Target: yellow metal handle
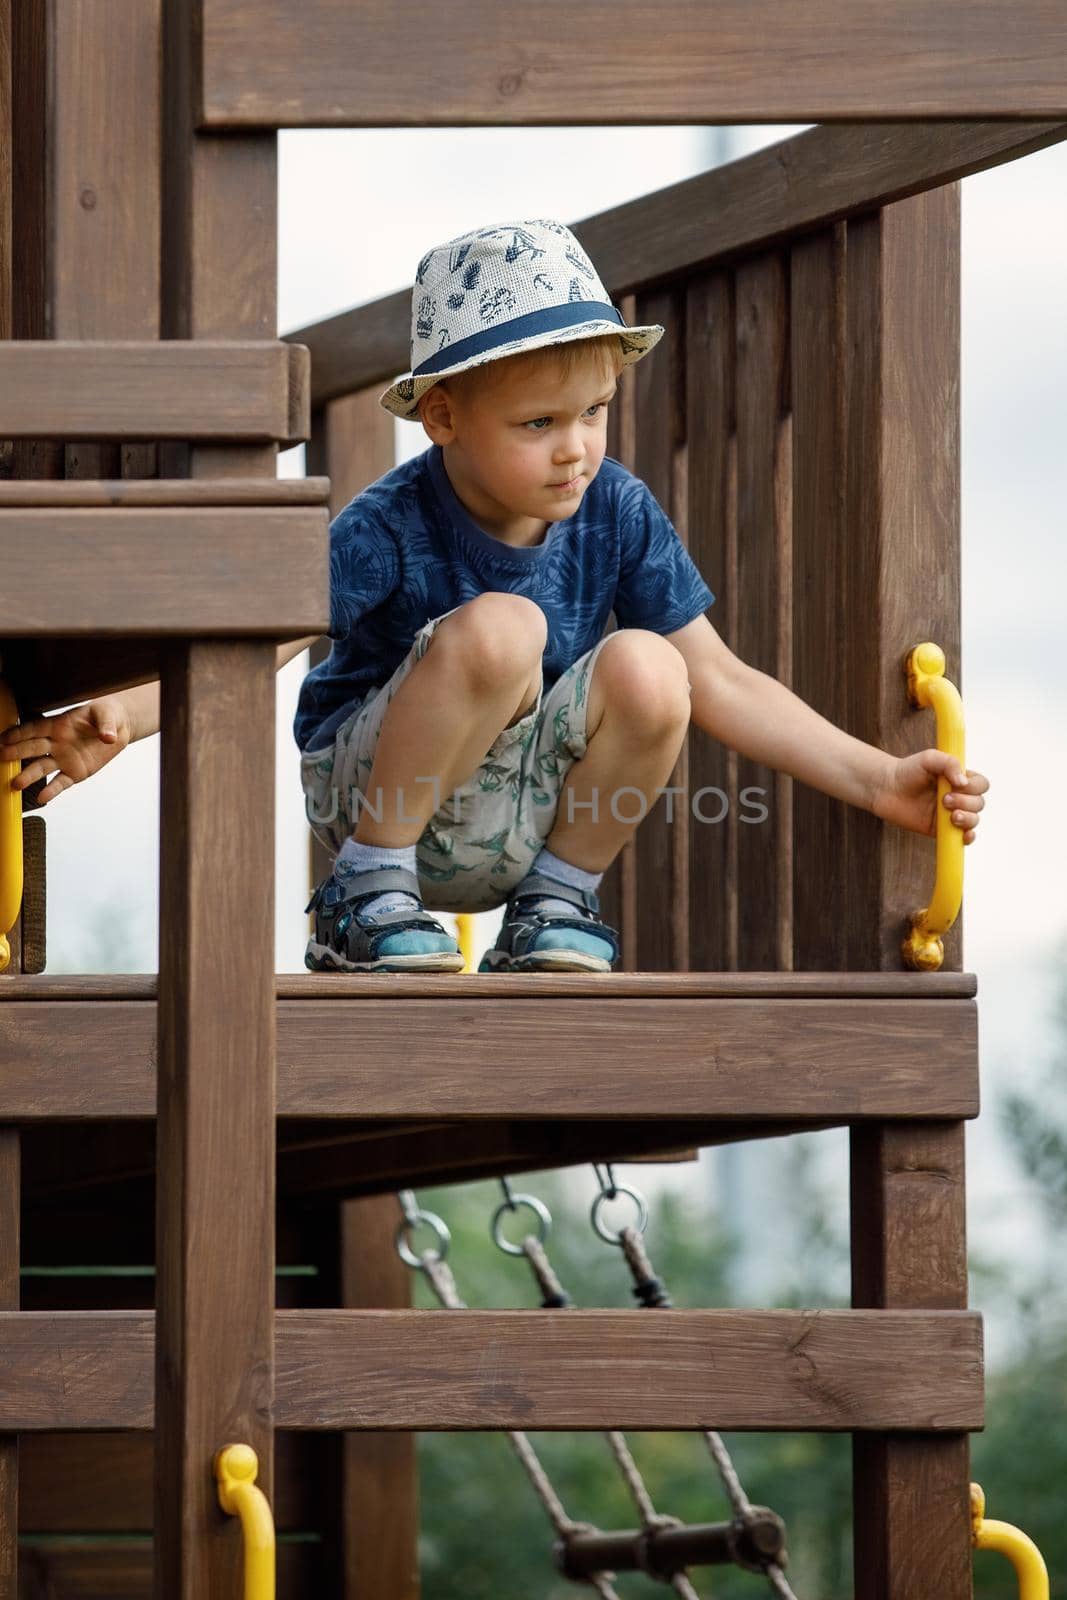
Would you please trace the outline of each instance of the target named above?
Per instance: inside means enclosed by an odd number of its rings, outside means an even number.
[[[1013,1565],[1019,1585],[1019,1600],[1049,1600],[1049,1580],[1046,1565],[1038,1549],[1025,1533],[1010,1525],[996,1520],[984,1520],[985,1498],[980,1485],[971,1484],[972,1539],[975,1548],[995,1550],[1006,1556]]]
[[[11,957],[8,935],[18,918],[22,902],[23,884],[22,792],[12,789],[12,782],[21,772],[21,762],[0,762],[0,972],[8,967]],[[13,697],[6,683],[0,678],[0,731],[18,722],[18,711]]]
[[[463,972],[468,973],[473,972],[474,950],[474,921],[472,915],[459,913],[456,917],[458,942],[460,950],[464,958]]]
[[[248,1445],[234,1444],[219,1450],[214,1461],[214,1471],[218,1484],[219,1503],[225,1513],[239,1517],[244,1541],[244,1600],[275,1600],[275,1534],[272,1514],[266,1496],[255,1484],[259,1459]]]
[[[910,969],[938,970],[944,961],[942,935],[954,924],[962,902],[964,845],[963,830],[957,827],[943,801],[951,786],[943,776],[937,782],[936,856],[935,885],[929,905],[912,914],[910,930],[901,945],[903,960]],[[965,771],[963,707],[957,688],[945,676],[945,656],[937,645],[927,642],[913,648],[906,662],[909,698],[918,707],[932,706],[935,713],[937,748],[954,756]]]

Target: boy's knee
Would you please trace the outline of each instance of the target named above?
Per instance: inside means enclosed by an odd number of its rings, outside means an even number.
[[[630,721],[659,728],[676,723],[688,723],[691,710],[691,696],[687,665],[683,656],[666,638],[649,630],[633,628],[616,630],[598,656],[596,668],[607,703],[623,710]]]
[[[434,634],[431,643],[452,656],[459,667],[494,682],[517,676],[528,676],[542,657],[547,643],[547,620],[541,608],[523,596],[502,592],[485,592],[458,608],[441,622]]]

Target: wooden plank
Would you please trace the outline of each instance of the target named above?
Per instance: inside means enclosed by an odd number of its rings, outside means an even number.
[[[51,1600],[58,1595],[64,1600],[143,1600],[150,1593],[153,1576],[153,1554],[151,1541],[146,1538],[102,1543],[86,1538],[57,1546],[25,1541],[20,1559],[21,1600]],[[303,1600],[308,1595],[324,1593],[321,1584],[321,1550],[312,1542],[294,1544],[280,1543],[277,1553],[277,1600]]]
[[[609,1107],[616,1119],[702,1118],[841,1121],[883,1117],[967,1117],[977,1114],[975,1006],[971,1001],[781,1001],[770,1009],[761,1000],[603,1001],[591,1029],[589,1001],[520,999],[496,1002],[492,1011],[494,1050],[484,1051],[485,1014],[469,1000],[408,999],[400,1034],[393,999],[354,1001],[283,1001],[278,1003],[279,1115],[402,1119],[597,1118]],[[157,1012],[151,1002],[0,1006],[0,1039],[10,1044],[0,1112],[9,1121],[52,1117],[125,1120],[154,1114],[152,1039]],[[551,1044],[565,1033],[577,1042],[564,1057]],[[515,1072],[499,1074],[501,1051],[515,1064]]]
[[[741,264],[735,279],[737,471],[737,654],[749,665],[789,685],[792,664],[787,627],[792,601],[788,567],[791,513],[789,475],[791,469],[787,420],[788,290],[781,256],[772,253]],[[737,760],[737,791],[729,796],[737,815],[738,967],[749,969],[788,968],[791,964],[792,912],[789,851],[792,821],[792,779],[740,754]]]
[[[70,509],[87,507],[128,508],[176,508],[274,506],[287,508],[325,504],[330,487],[327,478],[314,477],[305,479],[234,479],[186,480],[182,479],[67,481],[22,481],[0,482],[0,511],[18,508],[42,508]]]
[[[965,1233],[964,1139],[962,1125],[888,1126],[852,1132],[853,1303],[863,1307],[963,1308],[967,1301]],[[855,1567],[857,1600],[921,1600],[933,1591],[949,1600],[971,1600],[973,1561],[970,1536],[968,1439],[963,1435],[942,1437],[865,1434],[854,1440]]]
[[[17,1313],[19,1309],[21,1246],[20,1139],[18,1131],[9,1127],[0,1127],[0,1312]],[[16,1432],[0,1432],[0,1600],[17,1600],[17,1538],[19,1522],[19,1442]]]
[[[959,972],[919,973],[889,970],[881,972],[698,972],[682,974],[639,973],[531,975],[445,975],[276,973],[275,991],[278,998],[297,999],[413,998],[475,998],[480,1001],[528,996],[584,996],[588,998],[758,998],[764,1000],[813,998],[828,999],[970,999],[978,992],[976,974]],[[158,986],[154,974],[109,974],[80,976],[48,974],[30,981],[11,974],[0,977],[0,1000],[154,1000]]]
[[[234,1587],[240,1570],[239,1541],[219,1517],[211,1468],[213,1453],[228,1442],[244,1442],[265,1455],[264,1490],[270,1495],[273,1368],[274,1236],[274,1070],[273,943],[262,931],[273,926],[274,649],[264,644],[184,643],[173,648],[162,683],[162,769],[158,1139],[156,1380],[161,1399],[157,1421],[156,1527],[165,1594],[189,1600],[208,1591],[207,1574],[225,1572]],[[240,918],[262,933],[219,948],[218,918]]]
[[[18,341],[0,348],[0,433],[10,438],[149,439],[215,439],[230,442],[295,441],[306,437],[307,389],[290,391],[290,366],[299,373],[308,356],[298,345],[275,342],[109,340],[98,334],[81,342]]]
[[[20,919],[21,969],[24,974],[33,975],[43,973],[46,963],[47,862],[44,818],[26,815],[23,819],[24,890]]]
[[[687,768],[683,752],[663,787],[682,789],[682,795],[662,795],[649,810],[633,838],[637,907],[635,965],[643,971],[685,971],[688,967],[687,817],[684,794]],[[683,399],[685,376],[683,302],[671,292],[659,291],[637,297],[634,316],[639,324],[661,324],[667,329],[654,361],[639,363],[633,373],[635,444],[633,470],[646,483],[668,516],[679,516],[678,456],[684,449],[685,419]],[[634,809],[636,798],[627,794],[624,803],[626,815]]]
[[[838,728],[847,722],[846,681],[851,665],[831,643],[849,631],[848,597],[845,590],[846,547],[854,532],[845,515],[846,345],[845,228],[839,225],[798,240],[790,252],[791,306],[789,359],[791,368],[793,505],[792,546],[793,637],[791,679],[795,694]],[[793,788],[792,963],[801,970],[840,969],[847,963],[847,929],[854,889],[840,863],[846,860],[850,806],[800,782]],[[859,618],[851,637],[861,650],[863,630]]]
[[[708,616],[716,630],[732,649],[736,643],[736,453],[730,442],[734,433],[734,343],[733,274],[717,272],[691,280],[687,286],[686,337],[687,524],[690,553],[717,599]],[[689,878],[690,965],[699,970],[721,972],[737,967],[736,808],[728,808],[729,795],[736,790],[736,757],[715,739],[691,731],[688,748],[690,825]]]
[[[10,638],[142,634],[294,637],[328,627],[328,526],[325,508],[163,508],[111,512],[93,508],[0,510],[0,557],[6,577],[0,608],[0,635]],[[121,604],[117,602],[115,573],[122,573]]]
[[[983,1426],[981,1320],[976,1313],[946,1311],[679,1311],[634,1315],[631,1311],[495,1312],[292,1310],[277,1314],[277,1427],[298,1429],[453,1430],[511,1428],[580,1430],[615,1426],[638,1429],[849,1430],[956,1432]],[[153,1316],[142,1312],[46,1313],[0,1313],[0,1350],[10,1381],[0,1396],[0,1427],[29,1431],[76,1428],[144,1430],[152,1426]]]
[[[712,13],[701,0],[675,0],[667,15],[636,0],[590,0],[577,16],[560,0],[544,0],[535,47],[527,44],[529,16],[517,0],[481,0],[461,15],[426,15],[413,0],[371,0],[355,9],[345,0],[309,0],[296,15],[284,0],[204,0],[202,125],[210,127],[367,126],[819,122],[870,118],[1064,117],[1067,113],[1067,39],[1059,12],[1038,0],[996,4],[965,0],[932,9],[922,0],[898,0],[890,12],[851,0],[826,0],[800,14],[788,0],[721,0]]]
[[[75,1534],[90,1529],[97,1533],[152,1529],[152,1437],[146,1433],[124,1432],[116,1433],[27,1433],[21,1448],[21,1521],[23,1528],[40,1533]],[[318,1525],[319,1513],[313,1458],[318,1442],[288,1431],[277,1440],[276,1490],[272,1507],[276,1528],[281,1532],[305,1530]]]
[[[341,1469],[335,1480],[341,1493],[342,1576],[340,1590],[345,1600],[418,1600],[420,1592],[418,1550],[418,1469],[415,1437],[410,1432],[347,1432],[340,1436]],[[398,1258],[394,1244],[399,1212],[394,1195],[345,1202],[340,1206],[341,1304],[348,1308],[409,1309],[411,1304],[413,1274]]]
[[[929,188],[934,188],[1067,138],[1067,124],[929,123],[910,127],[891,124],[816,128],[741,159],[572,224],[613,297],[750,253]],[[411,295],[408,289],[298,329],[284,336],[311,348],[313,406],[373,384],[383,385],[408,367]]]
[[[846,527],[865,529],[864,537],[848,539],[844,577],[849,623],[845,706],[847,731],[882,749],[905,755],[936,743],[933,718],[909,707],[903,669],[909,649],[930,638],[946,652],[949,678],[960,684],[959,190],[954,186],[906,201],[849,227],[847,241],[849,342]],[[934,841],[900,828],[884,827],[869,811],[852,810],[843,871],[856,912],[849,922],[848,965],[854,968],[900,968],[899,944],[910,913],[926,903],[934,871]],[[962,962],[960,922],[946,937],[947,965],[958,968]]]

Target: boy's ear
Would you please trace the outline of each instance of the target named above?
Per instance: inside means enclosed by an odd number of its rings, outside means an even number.
[[[443,445],[451,442],[455,434],[455,418],[453,398],[444,384],[438,383],[423,394],[419,401],[419,414],[424,430],[433,443]]]

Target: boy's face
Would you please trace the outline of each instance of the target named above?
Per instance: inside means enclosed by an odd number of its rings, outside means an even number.
[[[545,524],[572,516],[602,463],[606,448],[607,406],[616,389],[615,358],[610,352],[588,351],[565,376],[550,351],[503,361],[491,372],[475,371],[432,392],[436,398],[423,409],[423,421],[429,436],[446,448],[449,474],[458,493],[479,520],[492,531],[517,538],[539,538]]]

